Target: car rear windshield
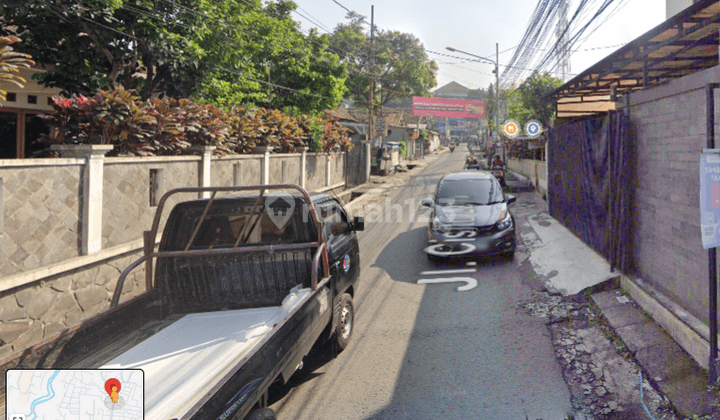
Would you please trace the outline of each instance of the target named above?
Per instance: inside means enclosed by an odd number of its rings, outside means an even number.
[[[263,203],[252,213],[255,200],[254,198],[219,199],[212,205],[199,227],[189,249],[225,248],[233,246],[242,232],[246,234],[239,246],[313,242],[317,239],[312,221],[307,211],[307,207],[302,199],[296,197],[294,207],[284,200],[276,200],[267,209]],[[170,221],[166,227],[161,247],[162,251],[172,251],[183,250],[192,237],[205,209],[206,201],[179,203],[169,216]],[[276,202],[286,206],[274,206]],[[292,210],[292,215],[286,212]]]
[[[458,205],[472,204],[477,205],[487,205],[501,202],[504,200],[502,191],[498,184],[491,179],[475,179],[469,180],[446,180],[442,182],[438,195],[438,204],[443,205],[449,205],[453,204]]]

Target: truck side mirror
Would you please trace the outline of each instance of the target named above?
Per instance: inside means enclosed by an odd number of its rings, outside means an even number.
[[[356,231],[363,231],[364,229],[364,219],[363,217],[355,216],[353,220],[353,230]]]

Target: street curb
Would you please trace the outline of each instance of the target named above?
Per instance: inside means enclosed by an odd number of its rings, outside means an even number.
[[[524,185],[525,188],[529,188],[535,191],[537,191],[537,190],[529,178],[514,171],[507,168],[507,172],[509,172],[523,183],[527,185]]]
[[[692,315],[675,307],[673,303],[640,279],[632,279],[625,275],[621,275],[621,287],[630,294],[634,301],[652,317],[653,321],[662,327],[695,361],[701,367],[707,371],[709,362],[709,328]],[[678,316],[678,309],[683,317]]]
[[[368,191],[363,193],[358,197],[344,204],[345,207],[357,206],[362,200],[371,198],[377,195]],[[409,173],[408,177],[413,177],[412,173],[416,173],[417,169],[421,169],[432,163],[423,159],[414,161],[408,161],[413,163],[413,168],[403,173]],[[383,188],[381,187],[374,187],[370,184],[365,183],[357,186],[343,192],[343,194],[352,194],[353,192],[357,192],[363,189],[371,190],[375,188]],[[437,151],[425,156],[443,155],[443,151],[437,152]],[[399,176],[396,174],[394,175],[390,175],[390,177]],[[403,184],[406,185],[407,181]],[[431,160],[434,162],[435,159]]]

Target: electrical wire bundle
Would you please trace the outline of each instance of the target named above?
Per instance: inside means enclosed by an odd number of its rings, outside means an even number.
[[[562,63],[564,58],[570,53],[577,50],[592,34],[627,4],[630,0],[578,0],[569,20],[565,21],[558,13],[565,4],[568,10],[572,10],[571,0],[539,0],[529,22],[525,33],[517,49],[507,65],[501,75],[501,87],[506,89],[511,87],[528,76],[531,70],[541,72],[552,72]],[[552,31],[557,37],[547,37]],[[610,6],[614,4],[615,8],[610,11]]]

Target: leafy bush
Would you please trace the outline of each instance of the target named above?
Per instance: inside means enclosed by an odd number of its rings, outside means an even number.
[[[142,143],[152,138],[156,121],[148,105],[141,102],[129,92],[121,89],[111,91],[102,91],[90,99],[82,95],[76,95],[71,99],[63,99],[59,97],[53,97],[53,106],[55,113],[42,116],[51,127],[50,134],[45,136],[46,140],[52,143],[113,144],[127,143],[126,149],[131,149],[130,144]]]
[[[315,153],[321,152],[323,148],[323,138],[325,134],[325,128],[321,118],[314,116],[305,116],[300,118],[300,124],[305,134],[305,138],[307,139],[307,143],[310,152]]]
[[[403,158],[403,159],[407,160],[407,147],[406,140],[404,140],[400,142],[399,149],[399,153]]]
[[[324,127],[324,134],[322,140],[322,152],[331,153],[335,151],[346,151],[352,149],[353,145],[350,141],[349,137],[347,137],[347,133],[349,130],[345,127],[339,124],[334,120],[326,120]]]
[[[103,91],[90,98],[78,95],[66,100],[60,97],[53,97],[54,113],[42,115],[51,128],[49,135],[45,135],[43,141],[52,144],[80,143],[85,144],[112,144],[117,146],[110,155],[170,155],[183,154],[190,146],[216,146],[215,154],[242,154],[251,153],[255,147],[268,146],[281,153],[294,152],[298,146],[309,146],[313,152],[332,152],[336,150],[348,150],[352,147],[346,128],[334,121],[326,121],[314,116],[292,116],[277,110],[239,106],[227,110],[207,104],[199,104],[186,99],[152,98],[143,102],[129,91],[119,88],[111,91]]]

